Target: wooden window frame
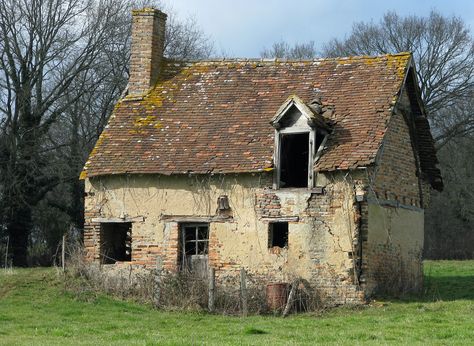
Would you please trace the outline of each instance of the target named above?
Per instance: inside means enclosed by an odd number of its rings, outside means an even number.
[[[308,170],[307,189],[312,189],[314,186],[314,171],[313,167],[314,165],[317,148],[315,148],[316,138],[316,130],[311,128],[306,129],[287,127],[289,128],[280,129],[276,130],[274,135],[275,141],[274,145],[275,149],[274,154],[274,158],[275,172],[273,182],[273,189],[281,189],[286,187],[280,187],[281,171],[281,147],[282,135],[303,134],[309,134],[308,147]]]
[[[180,223],[179,227],[181,238],[181,255],[183,256],[182,261],[186,260],[185,259],[186,253],[186,243],[195,243],[196,253],[192,255],[201,255],[197,252],[199,251],[198,243],[207,243],[205,256],[209,254],[209,246],[210,228],[210,224],[203,222],[201,223],[197,222],[193,223]],[[195,240],[186,241],[186,228],[195,228]],[[199,228],[204,226],[208,227],[207,228],[207,239],[199,239]]]

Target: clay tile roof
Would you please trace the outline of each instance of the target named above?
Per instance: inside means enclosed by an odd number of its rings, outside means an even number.
[[[355,168],[372,164],[382,141],[392,109],[396,101],[408,67],[411,55],[407,53],[374,57],[351,57],[303,61],[231,60],[184,63],[167,62],[162,79],[151,92],[142,98],[124,98],[117,105],[105,129],[101,135],[85,166],[82,177],[110,174],[139,173],[177,174],[182,173],[230,173],[262,171],[272,167],[274,131],[270,121],[280,107],[290,95],[296,95],[308,105],[314,98],[320,98],[323,105],[330,105],[333,110],[331,117],[332,131],[325,151],[318,162],[316,169],[324,171]]]

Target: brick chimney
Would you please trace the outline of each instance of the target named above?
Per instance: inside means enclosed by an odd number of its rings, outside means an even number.
[[[142,94],[148,91],[156,82],[158,78],[162,62],[164,46],[165,28],[167,15],[159,10],[152,8],[144,8],[144,9],[132,11],[132,34],[131,51],[130,72],[128,93],[133,96]]]

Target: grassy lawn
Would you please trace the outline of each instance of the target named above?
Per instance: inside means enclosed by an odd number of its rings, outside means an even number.
[[[245,318],[218,316],[206,314],[163,312],[133,303],[115,300],[104,296],[89,302],[79,300],[65,292],[61,281],[53,269],[18,269],[10,273],[0,272],[0,345],[54,345],[75,344],[96,345],[107,344],[120,345],[245,344],[354,344],[367,343],[376,345],[383,344],[474,344],[474,261],[426,261],[425,266],[427,293],[422,297],[400,300],[375,301],[369,306],[357,308],[340,308],[318,315],[294,315],[285,319],[269,316],[256,316]]]

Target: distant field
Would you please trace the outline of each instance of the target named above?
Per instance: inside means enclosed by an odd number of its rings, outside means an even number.
[[[115,345],[250,344],[356,344],[365,343],[377,345],[384,344],[428,344],[432,345],[461,344],[474,344],[474,261],[426,261],[425,266],[427,293],[422,297],[400,300],[375,301],[369,306],[358,308],[341,308],[317,315],[294,315],[285,319],[271,316],[255,316],[246,318],[230,317],[193,313],[161,312],[151,308],[102,296],[90,302],[78,300],[70,294],[64,292],[63,284],[53,269],[17,269],[10,273],[0,272],[0,344],[15,345],[94,345],[111,344]]]

